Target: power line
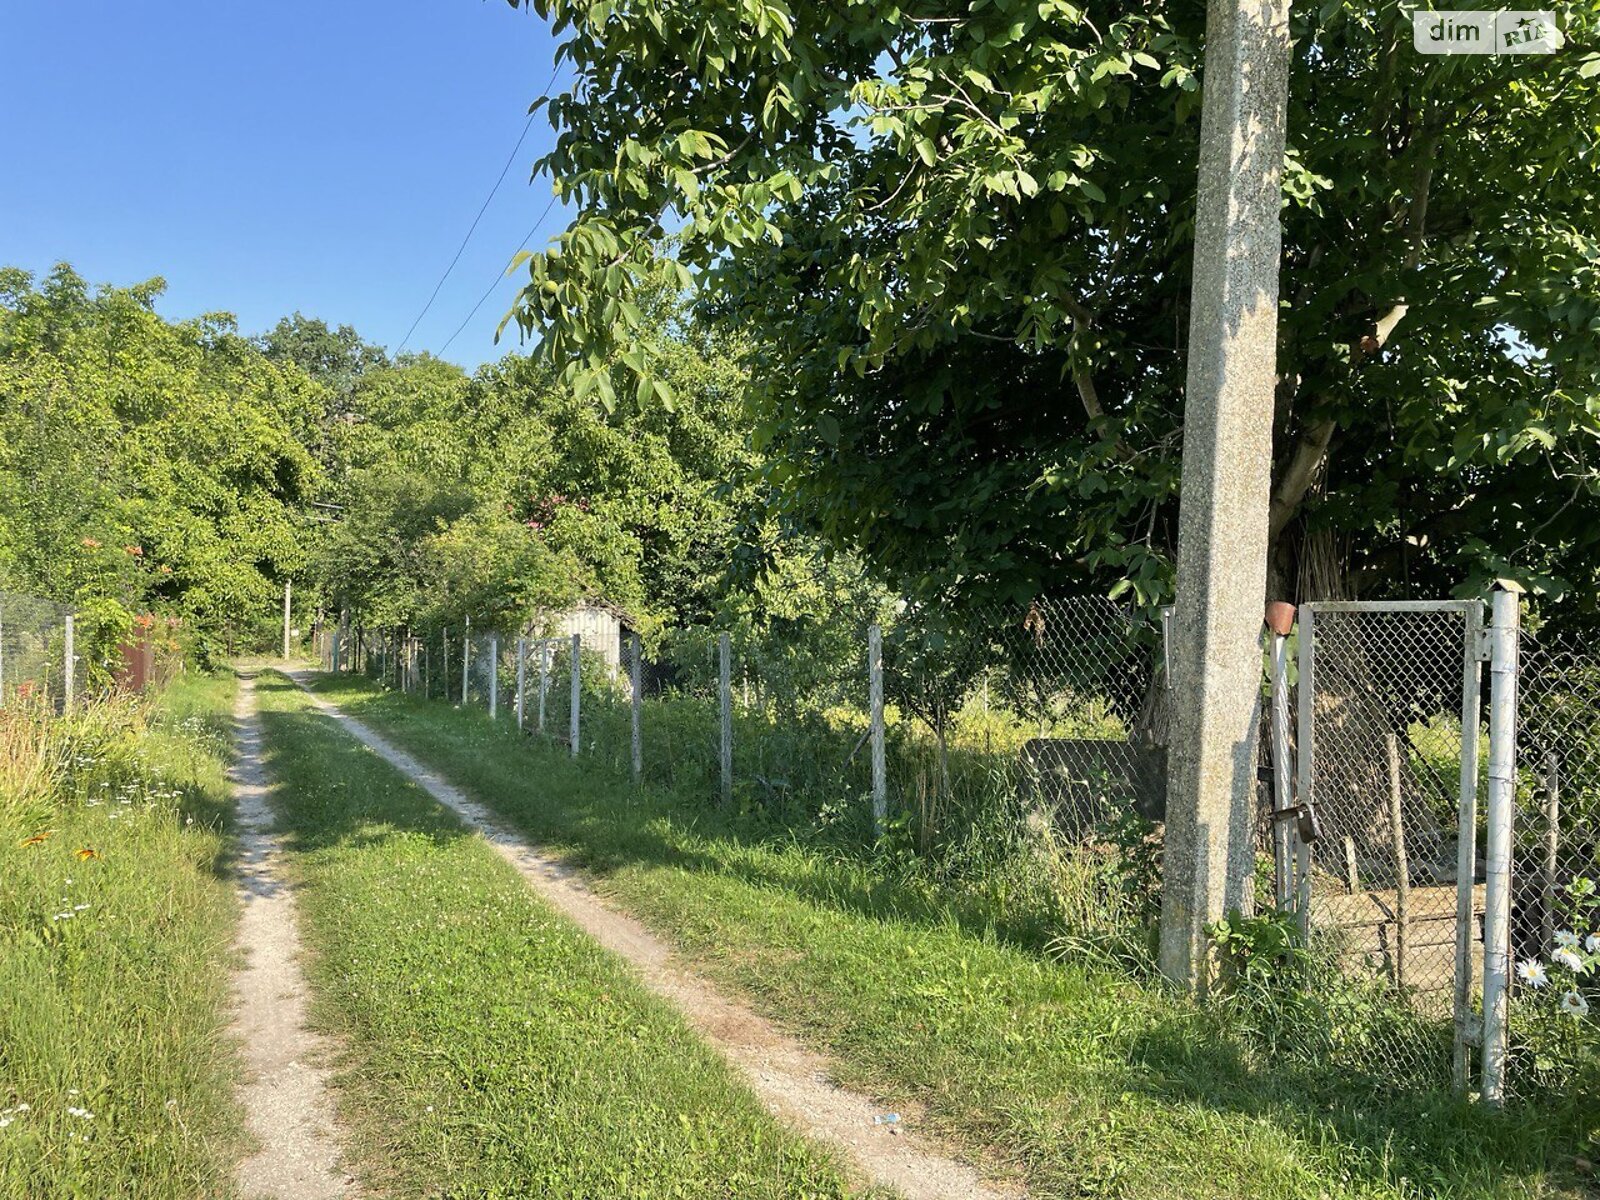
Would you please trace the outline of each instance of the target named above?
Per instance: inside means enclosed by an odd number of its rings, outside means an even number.
[[[439,349],[440,356],[465,328],[501,282],[505,275],[502,271],[485,291],[460,325]],[[554,206],[557,197],[553,195],[545,208],[513,254],[520,253],[532,239]]]
[[[454,256],[436,284],[426,303],[416,317],[396,350],[396,354],[403,350],[420,322],[425,316],[458,262],[487,209],[516,159],[536,115],[536,108],[530,112],[518,139],[499,176],[469,227]],[[559,62],[540,95],[540,101],[549,97],[559,71]]]

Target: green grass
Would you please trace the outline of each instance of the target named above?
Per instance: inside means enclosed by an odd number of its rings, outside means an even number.
[[[0,822],[0,1113],[0,1195],[7,1197],[218,1197],[232,1195],[231,1168],[241,1147],[240,1121],[230,1092],[236,1060],[227,1032],[227,974],[236,908],[225,870],[230,795],[225,772],[233,679],[189,676],[170,689],[151,715],[126,702],[89,710],[41,734],[52,742],[69,736],[74,749],[53,771],[48,808],[36,788]],[[46,828],[54,835],[32,846],[18,843]],[[80,862],[76,851],[86,846],[100,856]]]
[[[511,867],[421,790],[309,707],[306,698],[280,677],[264,674],[257,683],[276,810],[297,884],[301,935],[309,948],[316,1020],[343,1043],[338,1097],[360,1165],[374,1191],[395,1196],[508,1197],[835,1197],[848,1194],[828,1156],[786,1132],[670,1009],[633,981],[628,970],[535,896]]]
[[[700,802],[632,789],[612,772],[520,737],[506,720],[492,726],[483,713],[376,691],[361,681],[324,679],[321,690],[467,788],[540,842],[587,866],[605,891],[679,946],[701,969],[836,1058],[841,1081],[915,1113],[954,1142],[1018,1165],[1036,1196],[1217,1197],[1520,1197],[1574,1194],[1576,1187],[1546,1173],[1548,1166],[1571,1166],[1575,1124],[1522,1111],[1499,1117],[1436,1092],[1374,1091],[1354,1085],[1336,1070],[1274,1065],[1220,1027],[1216,1016],[1118,972],[1085,963],[1055,961],[975,920],[968,904],[944,909],[927,895],[877,877],[869,861],[842,857],[782,836],[759,837]]]

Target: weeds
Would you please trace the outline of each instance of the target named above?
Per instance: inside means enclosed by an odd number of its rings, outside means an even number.
[[[235,907],[223,869],[228,791],[224,751],[231,680],[190,678],[152,707],[133,698],[94,703],[61,720],[38,709],[9,705],[0,719],[0,771],[6,798],[0,817],[0,1194],[8,1197],[223,1196],[231,1194],[231,1170],[240,1135],[230,1088],[235,1062],[226,1041],[226,969]]]

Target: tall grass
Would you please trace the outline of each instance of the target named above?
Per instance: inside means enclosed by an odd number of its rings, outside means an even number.
[[[235,909],[224,866],[229,795],[226,766],[231,679],[188,679],[155,704],[128,697],[93,703],[61,719],[41,707],[9,706],[0,717],[0,1090],[0,1197],[229,1196],[239,1127],[230,1089],[235,1061],[228,1037],[226,978]]]

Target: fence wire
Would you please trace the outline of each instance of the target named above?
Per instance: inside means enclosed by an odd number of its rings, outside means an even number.
[[[1600,1011],[1600,766],[1600,657],[1582,634],[1526,619],[1519,649],[1518,762],[1513,844],[1510,944],[1513,963],[1508,1087],[1514,1094],[1600,1086],[1600,1065],[1595,1061]]]
[[[1159,822],[1165,818],[1169,693],[1161,621],[1100,598],[1072,598],[1012,608],[838,612],[819,625],[773,622],[657,629],[641,642],[619,616],[590,609],[521,632],[522,725],[526,731],[644,782],[883,853],[907,855],[944,880],[994,888],[997,841],[1043,865],[1060,945],[1123,952],[1152,930],[1159,904]],[[1320,826],[1304,878],[1307,969],[1271,1035],[1277,1048],[1333,1061],[1380,1086],[1443,1087],[1452,1080],[1452,1034],[1479,1019],[1483,942],[1487,706],[1478,605],[1474,604],[1314,605],[1309,665],[1302,646],[1289,680],[1299,801],[1313,804]],[[1572,1089],[1595,1042],[1589,1010],[1600,1006],[1600,661],[1576,634],[1544,626],[1523,631],[1512,937],[1514,958],[1538,969],[1515,983],[1512,1005],[1512,1090]],[[341,665],[406,690],[483,708],[495,690],[499,720],[517,720],[519,635],[475,629],[391,634],[352,628]],[[881,631],[883,773],[873,769],[871,627]],[[1270,904],[1274,835],[1264,788],[1259,841],[1262,903]],[[331,663],[336,630],[323,631],[323,661]],[[1464,845],[1475,876],[1458,880]]]
[[[68,607],[36,597],[0,590],[0,705],[19,696],[41,697],[58,706],[64,696],[66,620],[71,611]]]
[[[1377,1078],[1442,1085],[1450,1079],[1457,981],[1482,977],[1482,922],[1474,920],[1467,965],[1458,965],[1458,867],[1461,831],[1463,720],[1478,721],[1464,675],[1476,680],[1475,607],[1405,608],[1327,606],[1313,614],[1310,695],[1302,698],[1301,759],[1303,797],[1314,806],[1321,832],[1309,846],[1309,949],[1322,985],[1324,1051]],[[1482,885],[1472,885],[1473,913],[1482,914]]]

